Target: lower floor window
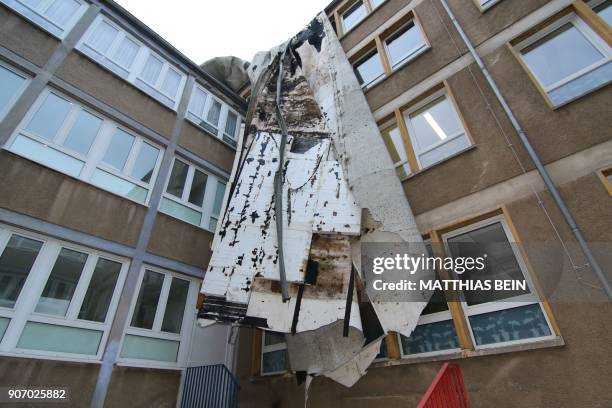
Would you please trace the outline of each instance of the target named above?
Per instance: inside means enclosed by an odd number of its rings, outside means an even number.
[[[17,229],[0,226],[0,351],[19,354],[28,354],[97,360],[101,358],[128,265],[126,260],[107,254]]]
[[[138,294],[133,302],[129,325],[125,332],[120,355],[120,360],[144,364],[152,363],[157,364],[181,365],[185,360],[185,354],[188,347],[188,342],[195,318],[195,309],[197,293],[197,282],[190,278],[155,268],[145,267],[141,274]]]
[[[287,371],[287,347],[284,334],[270,331],[263,331],[261,363],[261,374],[264,375],[279,374]]]

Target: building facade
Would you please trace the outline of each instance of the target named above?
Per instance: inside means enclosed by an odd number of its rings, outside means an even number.
[[[445,360],[459,363],[472,406],[520,407],[604,407],[612,397],[606,379],[610,377],[610,319],[612,308],[592,270],[588,267],[571,231],[535,169],[533,161],[440,0],[349,0],[332,2],[325,10],[353,67],[396,168],[424,239],[437,256],[459,256],[452,248],[454,243],[469,242],[486,249],[495,275],[525,279],[529,287],[520,295],[508,299],[497,293],[489,299],[471,299],[468,293],[459,294],[461,302],[445,302],[451,293],[436,292],[410,338],[388,335],[374,364],[357,384],[349,389],[321,376],[314,379],[308,392],[308,407],[415,407]],[[611,177],[612,155],[610,46],[612,42],[610,1],[447,0],[448,6],[481,58],[549,173],[610,280],[612,224]],[[241,331],[238,370],[241,385],[240,402],[244,407],[287,407],[303,404],[306,392],[287,369],[284,337],[246,328]],[[496,250],[487,246],[492,242],[501,243]]]
[[[115,3],[77,0],[28,1],[6,0],[0,1],[0,202],[0,383],[4,386],[67,387],[71,406],[175,406],[184,367],[205,364],[232,364],[227,328],[200,329],[195,325],[198,291],[209,256],[209,249],[235,153],[235,148],[246,106],[243,98],[215,79]],[[206,343],[208,348],[191,346]]]

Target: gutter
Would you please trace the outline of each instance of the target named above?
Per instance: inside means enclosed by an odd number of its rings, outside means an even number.
[[[528,153],[546,187],[551,194],[556,204],[579,244],[589,264],[600,281],[608,299],[612,301],[612,287],[605,274],[591,250],[588,244],[569,209],[529,140],[526,133],[522,128],[500,91],[495,81],[492,77],[450,8],[445,0],[440,1],[449,17],[490,86]]]

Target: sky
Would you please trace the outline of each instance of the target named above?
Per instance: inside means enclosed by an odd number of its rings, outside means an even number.
[[[149,0],[115,0],[124,8],[160,35],[198,65],[212,57],[232,55],[250,61],[256,52],[266,50],[285,41],[306,26],[331,0]]]

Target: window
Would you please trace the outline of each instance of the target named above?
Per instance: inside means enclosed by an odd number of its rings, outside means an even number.
[[[181,159],[175,158],[160,206],[160,211],[189,223],[214,231],[215,229],[222,203],[225,187],[225,182],[218,179],[214,176],[206,173],[193,165],[189,164]]]
[[[284,334],[270,331],[264,331],[262,332],[263,340],[262,344],[261,367],[261,375],[268,375],[279,374],[287,371],[287,347]]]
[[[171,109],[176,110],[186,79],[186,75],[164,58],[158,55],[125,30],[100,14],[76,46],[79,50],[111,71],[137,87]]]
[[[596,0],[590,2],[593,9],[603,20],[607,22],[607,24],[612,26],[612,0]]]
[[[237,113],[229,109],[228,106],[220,101],[207,90],[198,84],[195,83],[187,114],[187,118],[193,123],[203,128],[231,145],[235,147],[239,128],[240,119]]]
[[[366,17],[367,11],[365,5],[362,1],[358,1],[342,14],[342,21],[345,34],[346,33],[358,24],[362,20]]]
[[[520,57],[536,79],[542,90],[547,96],[552,106],[557,107],[570,102],[609,83],[612,78],[612,53],[610,47],[582,20],[573,13],[554,22],[544,29],[517,45]]]
[[[393,121],[392,123],[383,126],[380,131],[385,144],[396,169],[397,174],[400,179],[406,178],[411,172],[407,156],[407,150],[402,139],[400,130],[397,124]]]
[[[377,8],[379,6],[387,0],[370,0],[370,2],[372,6],[373,9]]]
[[[418,164],[421,169],[439,162],[456,153],[465,149],[470,146],[470,141],[457,112],[447,93],[443,90],[428,97],[404,113],[404,118],[407,124],[410,138]]]
[[[4,118],[9,109],[11,108],[27,85],[27,80],[26,76],[20,74],[5,66],[0,63],[0,119]]]
[[[605,169],[604,169],[597,172],[598,175],[600,179],[604,185],[610,195],[612,196],[612,167],[609,168]]]
[[[113,317],[127,269],[127,262],[114,256],[34,234],[0,226],[0,350],[8,353],[42,355],[93,360],[101,359],[105,342]]]
[[[197,291],[197,284],[194,280],[162,270],[146,267],[141,274],[138,296],[134,299],[129,326],[125,332],[120,355],[120,359],[125,362],[154,361],[158,364],[181,365],[185,363],[185,351],[195,317],[195,310]]]
[[[483,12],[499,2],[501,0],[474,0],[476,3],[479,9]]]
[[[506,279],[526,280],[527,288],[523,291],[490,291],[474,293],[467,291],[462,292],[462,306],[467,319],[473,341],[476,348],[485,348],[503,343],[510,344],[522,343],[554,337],[552,328],[535,290],[523,259],[502,216],[499,216],[453,231],[442,236],[448,254],[453,257],[473,256],[477,257],[486,255],[485,268],[481,271],[469,271],[457,276],[461,280]]]
[[[353,65],[359,84],[364,88],[374,85],[374,84],[384,77],[384,71],[380,57],[377,51],[373,50]]]
[[[413,20],[392,34],[384,41],[386,50],[392,70],[406,62],[414,58],[428,47],[419,29]]]
[[[436,290],[432,295],[428,304],[423,311],[420,317],[416,327],[409,338],[399,334],[402,353],[402,357],[437,355],[458,352],[460,348],[452,317],[449,311],[445,296],[443,290]],[[434,256],[430,242],[426,241],[425,245],[429,256]]]
[[[51,90],[46,90],[33,106],[9,144],[11,151],[20,155],[124,197],[143,204],[147,202],[162,156],[160,148],[122,128],[110,121]]]
[[[3,3],[41,27],[57,37],[63,38],[83,14],[88,6],[84,1],[78,0],[0,0]]]

